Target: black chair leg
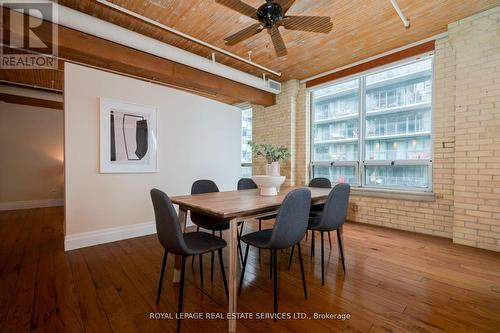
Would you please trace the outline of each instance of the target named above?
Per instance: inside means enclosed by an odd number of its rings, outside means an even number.
[[[277,255],[277,251],[275,248],[273,251],[272,249],[273,255],[273,260],[274,284],[274,312],[275,316],[274,317],[274,321],[278,320],[277,319],[278,307],[278,270]]]
[[[304,271],[303,261],[301,252],[301,248],[300,241],[297,245],[299,258],[300,264],[301,273],[303,285],[305,299],[307,299],[307,294],[306,281]]]
[[[247,244],[246,247],[243,263],[242,271],[241,273],[240,282],[239,286],[238,295],[241,295],[242,287],[244,279],[244,275],[245,273],[247,260],[248,256],[249,248],[249,244]]]
[[[270,252],[270,279],[272,279],[273,275],[273,261],[274,257],[273,256],[274,250],[271,249]]]
[[[179,291],[178,309],[177,322],[177,333],[179,333],[181,324],[180,313],[182,312],[183,304],[184,285],[185,269],[185,262],[186,258],[184,255],[182,258],[181,271],[181,275]]]
[[[221,270],[222,277],[226,295],[227,300],[228,298],[228,287],[227,282],[224,265],[223,261],[222,250],[223,249],[219,249],[218,252],[219,261]]]
[[[322,281],[322,285],[324,285],[324,232],[322,231],[320,232],[321,236],[321,269]]]
[[[201,254],[199,256],[199,261],[200,277],[200,284],[202,290],[203,288],[203,262],[202,258],[203,258]],[[212,254],[213,256],[213,251]]]
[[[241,222],[241,227],[239,231],[239,237],[241,237],[243,232],[244,226],[244,222]]]
[[[212,252],[211,255],[211,280],[213,283],[214,267],[214,252]],[[212,231],[212,235],[215,235],[215,231]]]
[[[191,266],[194,267],[195,256],[192,256],[192,259]],[[200,228],[198,225],[196,231],[199,232]]]
[[[259,220],[259,231],[263,230],[262,229],[262,224],[261,226],[262,222],[260,218]],[[258,252],[258,259],[260,262],[261,254],[261,250],[259,247]]]
[[[345,259],[344,255],[343,246],[340,234],[340,232],[337,228],[337,238],[339,243],[339,247],[341,256],[342,265],[344,274],[346,273],[345,266]]]
[[[294,254],[295,244],[291,249],[289,260],[288,266],[288,270],[290,270],[292,262],[293,254]]]
[[[164,275],[166,264],[167,259],[168,251],[165,250],[164,253],[162,264],[158,288],[157,293],[157,297],[156,302],[157,306],[159,304],[162,288],[163,283]]]
[[[241,262],[243,262],[243,253],[241,245],[241,236],[243,227],[241,230],[241,231],[237,237],[238,239],[237,248],[238,246],[237,250],[239,254]]]
[[[328,235],[329,241],[330,249],[332,249],[332,245],[330,232],[329,230]]]

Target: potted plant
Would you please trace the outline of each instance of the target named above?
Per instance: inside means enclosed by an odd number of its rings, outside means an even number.
[[[266,175],[273,176],[280,176],[280,161],[284,162],[290,158],[291,154],[288,148],[282,145],[278,146],[274,146],[270,144],[255,144],[251,143],[252,149],[256,157],[261,156],[265,158],[267,162],[266,169]]]

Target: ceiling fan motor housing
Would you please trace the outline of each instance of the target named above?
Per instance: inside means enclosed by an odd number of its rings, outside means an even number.
[[[284,15],[282,7],[278,4],[271,1],[266,1],[266,3],[260,6],[257,11],[257,17],[260,22],[268,29],[272,28],[275,24],[283,19]]]

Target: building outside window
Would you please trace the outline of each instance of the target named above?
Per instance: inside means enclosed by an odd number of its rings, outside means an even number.
[[[311,90],[312,134],[312,177],[328,177],[333,182],[347,182],[354,186],[430,191],[432,186],[431,176],[432,172],[432,79],[433,60],[431,55],[417,60],[413,60],[387,68],[376,70]]]
[[[252,138],[252,110],[251,106],[246,108],[242,109],[242,119],[241,134],[242,138],[241,169],[241,176],[247,178],[252,176],[252,149],[250,145]]]

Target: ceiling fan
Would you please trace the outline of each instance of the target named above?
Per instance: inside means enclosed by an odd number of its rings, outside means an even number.
[[[285,15],[296,0],[268,0],[257,9],[239,0],[215,0],[215,2],[252,18],[260,22],[251,25],[225,38],[226,45],[234,45],[266,29],[271,37],[276,52],[279,57],[286,55],[287,51],[286,47],[278,27],[283,26],[285,29],[292,30],[323,33],[329,33],[332,29],[333,25],[330,17],[324,16],[289,16]]]

